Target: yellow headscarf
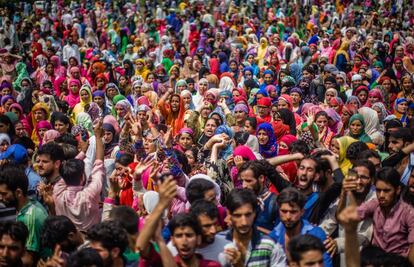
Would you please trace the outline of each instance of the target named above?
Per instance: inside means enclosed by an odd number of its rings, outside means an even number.
[[[349,136],[345,136],[335,139],[338,141],[339,145],[339,166],[343,174],[346,175],[348,174],[348,170],[352,167],[352,163],[350,161],[346,156],[346,151],[351,144],[358,141],[358,140],[355,139]]]
[[[79,94],[80,96],[82,91],[86,91],[88,94],[88,99],[87,101],[83,101],[81,97],[80,100],[81,101],[77,104],[76,104],[72,112],[71,117],[71,118],[73,121],[74,122],[78,114],[82,112],[86,112],[88,110],[85,110],[85,106],[91,103],[92,101],[92,95],[90,87],[87,85],[83,85],[79,91]]]
[[[33,107],[31,111],[31,121],[32,119],[33,130],[31,135],[32,141],[36,144],[34,145],[38,145],[39,143],[38,137],[36,133],[36,127],[38,122],[36,121],[34,117],[34,113],[35,111],[40,109],[44,110],[46,114],[46,118],[45,120],[49,121],[50,119],[50,112],[49,108],[46,103],[41,102],[37,102]]]

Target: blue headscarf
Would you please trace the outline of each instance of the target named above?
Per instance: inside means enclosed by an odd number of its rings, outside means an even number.
[[[225,133],[231,140],[234,136],[234,133],[230,127],[226,125],[221,125],[216,129],[215,134],[216,135]],[[225,146],[220,153],[219,157],[224,159],[227,160],[227,158],[233,154],[233,149],[231,143],[230,143]]]
[[[267,134],[269,138],[269,141],[264,145],[260,145],[259,143],[259,151],[261,155],[265,158],[269,158],[277,156],[278,152],[278,147],[276,137],[272,126],[270,123],[264,122],[259,125],[256,131],[256,135],[257,137],[260,130],[264,130]]]
[[[225,103],[226,101],[226,104],[231,111],[234,109],[235,104],[233,100],[233,96],[231,91],[227,90],[226,90],[219,92],[219,98],[222,97],[227,97]]]
[[[217,107],[209,114],[208,118],[210,119],[214,114],[216,114],[220,117],[222,122],[221,125],[224,124],[226,124],[226,118],[224,113],[221,107]]]

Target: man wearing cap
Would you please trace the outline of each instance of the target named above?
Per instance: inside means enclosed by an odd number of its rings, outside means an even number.
[[[257,116],[257,123],[258,125],[264,122],[270,122],[272,118],[270,114],[271,108],[271,98],[269,97],[261,97],[257,102],[258,115]]]

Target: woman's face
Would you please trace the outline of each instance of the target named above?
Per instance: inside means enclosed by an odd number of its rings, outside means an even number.
[[[15,125],[15,130],[17,138],[18,137],[28,136],[28,134],[25,128],[21,122],[17,122]]]
[[[48,64],[46,67],[46,72],[48,75],[52,75],[54,72],[54,68],[52,64]]]
[[[361,122],[362,121],[356,120],[354,120],[350,125],[349,129],[350,131],[353,135],[357,135],[361,133],[363,128],[363,126]]]
[[[85,90],[81,90],[80,95],[82,102],[87,103],[88,103],[89,99],[89,95],[87,91]]]
[[[264,80],[266,84],[271,84],[271,83],[273,79],[272,75],[270,74],[265,74],[264,76]]]
[[[151,83],[155,81],[155,76],[153,74],[149,74],[147,77],[147,83]]]
[[[93,99],[94,102],[100,107],[102,107],[104,103],[104,98],[100,96],[95,96]]]
[[[37,109],[39,110],[35,110],[33,113],[34,118],[36,122],[38,122],[42,120],[46,120],[46,114],[44,110],[42,109]]]
[[[178,87],[177,85],[178,92],[182,92],[183,90],[187,89],[187,86],[185,85],[179,85]]]
[[[199,83],[199,91],[200,95],[204,95],[205,91],[206,92],[208,88],[208,83],[206,82],[203,82]]]
[[[348,122],[351,116],[348,112],[349,111],[343,111],[341,115],[341,120],[345,125],[346,123],[347,122]]]
[[[171,107],[171,111],[174,112],[178,112],[180,107],[180,98],[177,96],[173,96],[171,99],[170,103]]]
[[[371,105],[375,103],[379,102],[380,99],[376,96],[374,95],[368,95],[368,100]]]
[[[353,105],[357,110],[359,108],[359,104],[358,104],[357,100],[352,100],[348,103],[351,105]]]
[[[403,86],[405,90],[411,89],[412,87],[412,83],[411,79],[407,78],[406,77],[403,81]]]
[[[244,126],[244,130],[250,134],[251,134],[251,135],[255,133],[255,128],[253,128],[250,122],[251,121],[246,120]]]
[[[249,71],[245,71],[244,76],[246,80],[249,80],[253,78],[253,76],[251,72]]]
[[[372,109],[376,111],[379,119],[381,119],[382,113],[381,109],[378,107],[373,107]]]
[[[71,86],[70,84],[70,88],[73,94],[74,92],[74,94],[78,93],[79,89],[79,86],[75,84],[72,84]]]
[[[234,112],[234,115],[237,122],[241,122],[245,120],[247,118],[247,114],[243,111],[239,110],[239,111]]]
[[[233,98],[240,97],[240,92],[236,90],[233,90],[232,94]]]
[[[301,98],[299,94],[295,92],[291,93],[290,95],[292,99],[292,101],[294,105],[298,105],[300,102]]]
[[[215,131],[218,126],[216,124],[215,120],[211,119],[207,120],[204,130],[204,135],[207,137],[211,137],[213,136]]]
[[[187,150],[185,153],[186,156],[189,164],[192,168],[195,165],[196,161],[196,157],[191,150]]]
[[[285,142],[281,141],[279,144],[280,149],[283,149],[288,150],[289,148],[287,144]]]
[[[111,87],[109,88],[108,88],[106,92],[109,99],[111,99],[117,94],[117,90],[115,88]]]
[[[332,98],[336,96],[335,95],[332,91],[328,91],[325,93],[325,97],[326,103],[329,103]]]
[[[344,84],[344,80],[341,76],[337,76],[336,78],[336,82],[341,85],[343,85]]]
[[[57,120],[56,120],[54,124],[54,129],[60,133],[62,135],[68,132],[69,128],[69,124],[65,124],[64,122]]]
[[[326,116],[322,115],[317,118],[315,122],[318,127],[318,128],[320,132],[326,127],[327,127],[328,123],[328,118]]]
[[[18,110],[18,109],[13,107],[13,109],[12,107],[10,111],[16,114],[18,118],[22,115],[21,114],[20,110]]]
[[[357,96],[361,103],[365,103],[367,99],[368,95],[366,91],[364,90],[363,90],[359,92]]]
[[[229,68],[230,66],[231,71],[234,71],[232,72],[237,71],[237,64],[235,62],[231,62]]]
[[[113,133],[110,131],[104,131],[104,133],[103,140],[104,144],[110,144],[112,142],[113,138]]]
[[[3,141],[0,145],[0,150],[1,152],[5,152],[9,146],[9,143],[7,141]]]
[[[382,86],[385,91],[388,92],[391,90],[391,81],[389,80],[385,80],[384,82],[383,80]],[[404,87],[404,82],[403,85]]]
[[[3,96],[12,94],[11,93],[11,89],[7,87],[6,87],[2,89],[1,94]]]
[[[96,80],[96,85],[98,88],[102,88],[104,86],[105,82],[103,79],[100,78]]]
[[[251,65],[253,63],[254,57],[253,55],[249,55],[247,58],[247,60]]]
[[[269,141],[269,137],[266,131],[264,130],[259,130],[257,134],[258,141],[260,145],[266,145]]]
[[[283,99],[279,99],[278,102],[278,110],[285,108],[288,109],[289,107],[288,103],[284,100]]]
[[[126,111],[124,107],[120,106],[115,106],[115,108],[117,116],[121,118],[125,116],[126,115]]]
[[[339,112],[340,106],[336,103],[331,103],[330,101],[329,106],[329,107],[333,109],[339,114]]]
[[[46,128],[39,128],[38,133],[41,139],[43,139],[43,138],[45,134],[48,129]]]
[[[126,86],[127,82],[127,81],[126,77],[122,76],[119,78],[119,85],[123,87],[124,86]]]
[[[186,94],[187,95],[183,95],[182,98],[184,105],[190,105],[191,101],[191,99],[192,99],[190,95]]]
[[[135,94],[137,95],[141,95],[141,88],[143,88],[139,85],[136,85],[133,89]]]
[[[155,152],[156,148],[155,141],[154,143],[154,138],[152,134],[148,134],[143,140],[143,145],[145,153],[147,154]]]
[[[330,148],[331,152],[332,152],[337,155],[339,155],[339,152],[340,148],[339,143],[337,139],[338,138],[333,138],[331,144],[330,143]]]
[[[403,114],[406,113],[406,112],[408,108],[408,102],[403,102],[397,105],[397,110],[398,112]]]
[[[5,110],[8,111],[9,111],[10,106],[14,103],[13,99],[8,99],[4,105]]]
[[[178,142],[185,150],[190,149],[193,144],[193,140],[190,134],[186,133],[182,133],[179,137]]]

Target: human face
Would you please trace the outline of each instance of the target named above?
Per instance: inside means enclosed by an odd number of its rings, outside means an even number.
[[[251,122],[246,120],[244,126],[244,130],[250,134],[254,134],[255,130],[250,123]]]
[[[310,250],[301,254],[301,258],[299,262],[293,262],[288,266],[297,267],[323,267],[324,265],[323,255],[321,251],[315,250]]]
[[[199,91],[200,95],[204,95],[205,91],[206,92],[208,88],[208,82],[202,82],[200,83],[199,84]]]
[[[230,213],[230,218],[231,224],[233,228],[239,235],[244,236],[249,235],[252,230],[252,227],[254,223],[256,213],[255,215],[254,207],[253,207],[249,204],[244,204],[237,209],[232,212],[234,213]]]
[[[182,96],[182,100],[184,104],[184,105],[189,106],[191,102],[191,98],[192,99],[190,95],[187,94]]]
[[[406,113],[406,112],[408,108],[408,102],[403,102],[397,105],[397,110],[398,112],[403,114]]]
[[[93,99],[94,102],[100,107],[102,107],[104,103],[104,98],[100,96],[95,96]]]
[[[336,103],[331,103],[333,104],[329,103],[329,107],[335,110],[335,111],[339,113],[338,111],[339,111],[340,106]]]
[[[357,96],[361,103],[365,103],[367,99],[368,95],[366,91],[364,90],[363,90],[359,92]]]
[[[309,189],[312,185],[313,181],[317,178],[318,175],[316,171],[316,163],[314,160],[310,159],[303,159],[300,163],[297,173],[297,183],[296,187],[300,190],[305,190]]]
[[[68,132],[69,126],[69,124],[65,124],[64,122],[57,120],[56,120],[54,124],[54,129],[56,130],[62,135]]]
[[[372,180],[370,176],[369,170],[365,167],[363,166],[359,166],[354,168],[353,168],[357,174],[357,189],[354,191],[358,194],[363,195],[365,196],[369,191],[371,187]]]
[[[328,118],[325,117],[327,116],[321,115],[323,116],[319,116],[316,120],[315,123],[317,124],[319,131],[322,131],[326,126],[327,128],[328,122]]]
[[[246,80],[248,80],[252,79],[253,76],[251,72],[250,71],[246,71],[244,75]]]
[[[118,93],[116,89],[112,87],[111,87],[107,89],[106,92],[109,99],[111,99]]]
[[[359,108],[359,104],[358,104],[357,100],[352,100],[348,103],[352,105],[357,109]]]
[[[103,246],[101,242],[97,241],[91,241],[89,247],[97,251],[102,259],[104,263],[104,266],[107,267],[112,266],[113,259],[112,258],[111,252]]]
[[[411,79],[407,78],[403,79],[403,85],[404,89],[405,89],[407,90],[412,88],[412,83]]]
[[[210,244],[214,243],[216,232],[217,234],[217,218],[211,218],[204,214],[202,214],[198,216],[198,221],[202,230],[202,243],[205,244]]]
[[[254,174],[252,170],[250,169],[248,169],[240,173],[240,179],[242,180],[242,184],[243,188],[252,190],[258,195],[261,191],[261,186],[260,182],[256,177],[255,179]],[[261,178],[262,181],[264,177],[258,177]]]
[[[363,125],[362,125],[361,121],[357,120],[355,120],[350,124],[349,129],[350,127],[350,131],[353,135],[357,135],[361,133],[363,129]]]
[[[198,236],[192,228],[187,226],[183,226],[185,227],[179,227],[175,229],[172,235],[172,241],[178,252],[178,254],[182,259],[187,260],[191,259],[194,255],[197,247],[201,242],[200,236]]]
[[[81,90],[80,95],[82,101],[86,103],[90,102],[89,101],[89,95],[87,91],[85,90]]]
[[[257,135],[258,141],[260,145],[266,145],[269,141],[269,137],[266,131],[264,130],[259,130]]]
[[[345,84],[344,83],[344,79],[340,76],[336,76],[336,82],[341,85]]]
[[[11,94],[11,89],[7,87],[5,88],[3,88],[1,92],[2,96],[9,95]]]
[[[217,127],[217,126],[214,120],[210,119],[208,120],[207,121],[204,129],[204,133],[207,137],[211,137],[213,136],[215,131]]]
[[[352,81],[352,84],[353,88],[357,88],[358,87],[362,84],[362,80],[356,80]]]
[[[302,72],[302,77],[305,78],[311,78],[312,74],[311,76],[311,73],[305,70],[303,71]]]
[[[235,118],[237,122],[242,122],[247,118],[247,114],[243,111],[239,110],[238,112],[237,110],[234,114]]]
[[[258,112],[259,116],[263,118],[264,117],[268,116],[270,112],[270,108],[265,106],[258,106]]]
[[[289,95],[292,97],[292,101],[294,105],[298,105],[299,104],[301,99],[299,94],[295,92],[294,92]]]
[[[267,74],[265,75],[264,76],[264,80],[266,84],[271,84],[271,83],[273,79],[273,78],[271,74]]]
[[[383,87],[385,92],[389,92],[391,89],[391,81],[389,80],[384,80],[382,84],[382,88]]]
[[[289,107],[288,103],[285,101],[281,99],[279,99],[278,102],[278,110],[285,108],[288,109]]]
[[[332,98],[336,96],[335,95],[332,91],[328,91],[325,93],[325,97],[326,103],[329,103]]]
[[[403,146],[404,148],[404,143],[403,139],[398,139],[392,136],[390,136],[389,139],[388,149],[390,154],[395,154],[402,150]]]
[[[120,106],[115,106],[115,110],[117,115],[119,116],[117,117],[124,117],[126,115],[126,111],[124,107]]]
[[[332,152],[337,155],[339,155],[339,152],[340,148],[338,140],[335,138],[333,138],[331,143],[330,148],[331,152]]]
[[[185,149],[190,149],[193,144],[193,140],[190,134],[186,133],[182,133],[179,137],[178,143]]]
[[[0,124],[0,133],[8,133],[9,129],[9,126],[7,124],[1,123]]]
[[[20,137],[26,136],[28,135],[25,128],[21,122],[19,122],[15,124],[15,131],[17,136]]]
[[[34,111],[33,114],[35,121],[38,122],[42,120],[46,120],[46,114],[44,110],[42,109],[38,109]]]
[[[304,210],[300,208],[297,204],[286,203],[282,203],[279,209],[279,214],[281,222],[283,223],[287,230],[288,229],[292,229],[299,224],[302,216],[304,212]]]
[[[17,205],[17,200],[14,192],[8,188],[6,184],[0,184],[0,203],[2,203],[7,207],[16,207]]]
[[[186,156],[188,161],[189,165],[193,167],[195,165],[196,161],[196,157],[191,150],[187,150],[185,153]]]
[[[375,184],[376,189],[376,193],[379,204],[381,208],[391,208],[394,203],[398,197],[398,196],[400,192],[400,187],[396,188],[395,188],[390,184],[383,182],[385,181],[378,180]]]
[[[156,147],[154,142],[154,138],[153,138],[152,134],[148,134],[143,140],[143,144],[145,153],[148,154],[154,152],[155,152]]]
[[[73,84],[69,86],[71,87],[70,88],[72,92],[76,94],[79,90],[79,89],[78,85],[74,84]]]
[[[49,129],[45,128],[39,128],[38,133],[41,139],[43,139],[45,132]]]
[[[38,174],[43,177],[47,177],[51,176],[54,172],[56,169],[57,171],[60,165],[60,161],[55,161],[55,162],[51,159],[49,155],[43,154],[38,156],[37,158]]]
[[[25,249],[24,244],[20,241],[14,240],[10,235],[6,234],[5,234],[1,237],[0,242],[0,266],[20,266],[19,264],[23,255],[25,251]]]
[[[178,112],[179,110],[180,102],[180,98],[177,96],[173,96],[171,99],[171,104],[170,102],[172,112]]]
[[[109,144],[111,143],[113,139],[113,135],[112,132],[108,131],[104,131],[103,141],[105,144]]]

